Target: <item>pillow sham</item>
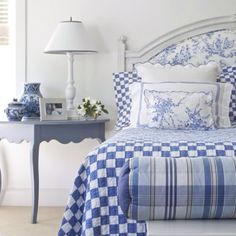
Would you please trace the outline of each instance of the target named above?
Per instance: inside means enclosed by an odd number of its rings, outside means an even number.
[[[231,97],[231,101],[229,107],[229,116],[232,123],[235,123],[236,121],[236,65],[234,65],[232,66],[224,67],[222,70],[222,72],[217,80],[219,82],[226,83],[230,83],[233,85]]]
[[[136,71],[131,71],[127,72],[123,72],[113,73],[113,80],[117,110],[117,119],[115,127],[117,130],[122,129],[129,126],[130,124],[131,97],[130,96],[130,86],[135,82],[141,82],[141,78]],[[202,65],[198,67],[177,65],[179,66],[168,66],[168,65],[164,67],[160,65],[162,70],[167,70],[167,73],[170,73],[170,68],[173,67],[175,68],[173,72],[171,69],[171,80],[178,82],[183,81],[189,81],[191,77],[191,81],[198,82],[204,81],[205,82],[215,82],[216,78],[215,77],[216,63],[206,65]],[[155,77],[152,81],[148,82],[157,82],[161,79]],[[153,64],[145,63],[147,64],[137,65],[137,68],[144,65],[148,64],[153,67]],[[185,76],[183,80],[182,75],[188,75],[188,77]],[[210,68],[214,71],[209,72]],[[201,72],[200,74],[198,68],[200,68]],[[159,67],[156,64],[155,67]],[[190,72],[194,70],[194,73]],[[192,76],[195,75],[197,74],[197,76]]]
[[[209,62],[209,63],[205,65],[201,65],[197,67],[190,65],[182,66],[184,65],[169,66],[171,65],[162,66],[158,64],[153,65],[149,63],[139,64],[135,67],[139,76],[142,78],[142,82],[216,82],[218,74],[218,67],[217,63],[213,62]]]
[[[141,79],[134,70],[129,72],[125,72],[113,73],[113,80],[115,95],[116,104],[117,108],[117,119],[115,128],[117,129],[121,129],[125,127],[129,126],[130,122],[131,101],[129,88],[132,83],[136,82],[141,81]]]
[[[180,129],[203,130],[210,130],[215,129],[214,112],[215,103],[212,92],[192,92],[170,91],[159,91],[144,89],[144,99],[147,112],[147,126],[151,128],[168,129]]]
[[[160,83],[135,83],[130,87],[132,103],[131,108],[130,123],[130,127],[144,126],[148,126],[149,121],[148,112],[145,102],[145,98],[144,93],[145,90],[151,90],[161,92],[169,92],[173,91],[178,92],[203,92],[207,93],[212,92],[215,103],[213,112],[214,114],[214,118],[217,128],[223,128],[230,127],[231,123],[228,115],[229,111],[230,95],[231,95],[232,85],[228,83],[181,83],[183,82],[177,83],[162,82]]]

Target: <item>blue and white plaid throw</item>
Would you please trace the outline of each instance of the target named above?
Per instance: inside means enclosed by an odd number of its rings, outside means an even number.
[[[92,235],[96,236],[107,235],[118,235],[122,236],[131,235],[143,236],[146,235],[146,226],[145,222],[138,222],[134,220],[130,220],[126,218],[118,204],[117,190],[118,180],[122,166],[129,158],[138,157],[184,157],[213,156],[236,156],[236,129],[223,129],[212,131],[190,131],[168,130],[134,129],[122,130],[112,138],[108,140],[95,150],[88,155],[80,169],[74,183],[73,189],[69,197],[58,236],[66,235],[70,236],[81,235]]]
[[[236,218],[236,157],[189,157],[173,158],[151,157],[134,157],[128,161],[123,167],[119,178],[118,189],[118,197],[119,203],[124,213],[128,218],[142,220],[157,220],[162,219],[166,220],[179,219],[205,219]]]

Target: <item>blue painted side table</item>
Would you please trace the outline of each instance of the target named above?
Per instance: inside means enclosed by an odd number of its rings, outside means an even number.
[[[39,147],[41,142],[44,141],[56,140],[64,144],[71,142],[77,143],[81,142],[84,138],[96,138],[103,142],[105,139],[105,123],[109,121],[109,119],[100,119],[96,120],[72,121],[71,120],[59,121],[30,121],[18,122],[0,121],[0,139],[7,139],[9,142],[20,143],[25,140],[25,141],[30,142],[30,153],[32,189],[32,224],[37,223],[38,204],[39,194],[39,169],[38,165],[39,157]],[[0,177],[0,189],[1,187],[1,175]]]

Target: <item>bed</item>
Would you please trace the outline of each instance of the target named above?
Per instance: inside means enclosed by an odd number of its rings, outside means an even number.
[[[79,170],[69,197],[58,235],[137,235],[141,236],[148,235],[182,235],[196,235],[200,236],[207,235],[235,235],[236,227],[234,220],[208,221],[157,221],[149,222],[132,220],[125,217],[119,205],[117,195],[117,187],[120,171],[127,160],[134,157],[164,157],[168,158],[185,157],[208,157],[225,156],[236,157],[236,128],[232,127],[228,128],[214,129],[206,131],[200,130],[179,130],[146,128],[146,127],[122,129],[113,137],[103,143],[88,155]],[[219,79],[231,82],[236,78],[236,72],[231,68],[236,62],[236,19],[235,15],[204,20],[175,30],[159,38],[137,52],[130,52],[126,50],[126,37],[122,36],[119,42],[118,65],[118,71],[125,71],[132,70],[136,64],[148,62],[154,64],[185,65],[190,64],[198,66],[214,60],[219,66],[221,75]],[[235,108],[231,103],[230,112],[234,116]],[[131,111],[123,107],[122,112],[127,114]],[[121,118],[120,123],[125,124],[126,120]]]

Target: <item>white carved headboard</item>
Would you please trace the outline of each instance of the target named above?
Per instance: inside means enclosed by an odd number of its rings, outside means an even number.
[[[135,64],[147,62],[154,64],[158,63],[163,65],[168,64],[174,65],[179,64],[191,64],[196,65],[205,64],[209,61],[216,61],[222,67],[229,65],[236,64],[236,15],[218,17],[204,20],[181,27],[162,36],[153,41],[138,51],[128,51],[126,45],[127,37],[122,35],[119,41],[118,62],[118,71],[127,71],[132,70]]]

